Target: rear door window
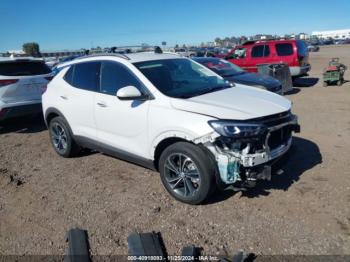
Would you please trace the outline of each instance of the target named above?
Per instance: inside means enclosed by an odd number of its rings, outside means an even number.
[[[275,45],[277,54],[279,56],[289,56],[293,54],[293,45],[289,43],[280,43]]]
[[[253,58],[266,57],[268,57],[270,54],[270,49],[268,45],[257,45],[252,48],[251,55]]]
[[[119,89],[128,86],[134,86],[140,90],[141,90],[141,85],[140,83],[129,69],[122,65],[115,62],[107,61],[103,61],[101,67],[101,73],[100,92],[105,94],[114,95],[114,97]]]
[[[82,89],[90,91],[98,91],[99,89],[99,80],[100,62],[86,62],[77,64],[74,65],[72,81],[71,82],[73,86]],[[67,73],[71,74],[69,72],[69,71]]]
[[[8,62],[0,62],[0,75],[7,76],[27,76],[40,75],[52,73],[50,69],[44,62],[40,61],[10,61]]]

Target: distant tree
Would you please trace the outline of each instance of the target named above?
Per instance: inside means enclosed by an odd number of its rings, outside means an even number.
[[[179,48],[179,45],[177,44],[176,43],[175,48]]]
[[[182,48],[186,48],[186,44],[184,44],[183,43]]]
[[[241,36],[240,38],[240,42],[239,40],[240,44],[242,44],[248,40],[249,39],[245,36]]]
[[[238,44],[239,43],[239,39],[237,37],[233,36],[230,38],[230,42],[233,44]]]
[[[216,46],[222,46],[223,42],[223,40],[221,38],[217,37],[216,37],[214,41]]]
[[[39,44],[34,42],[30,42],[28,43],[24,43],[23,46],[23,50],[27,55],[35,57],[39,57],[41,55],[40,52]]]

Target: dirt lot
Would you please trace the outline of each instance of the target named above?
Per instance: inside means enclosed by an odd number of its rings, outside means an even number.
[[[340,57],[342,62],[350,66],[350,45],[322,47],[319,53],[311,53],[312,70],[310,76],[298,81],[293,93],[287,96],[294,102],[294,112],[299,115],[302,132],[295,137],[292,155],[283,175],[277,176],[270,182],[260,183],[257,188],[244,194],[227,192],[213,198],[207,205],[191,206],[177,202],[166,193],[157,173],[98,153],[85,155],[75,159],[63,159],[55,154],[49,142],[48,133],[40,119],[32,120],[19,119],[2,123],[0,129],[0,254],[64,254],[65,245],[64,236],[69,228],[78,227],[88,230],[92,254],[127,254],[126,237],[133,231],[160,231],[170,254],[179,254],[182,246],[192,244],[203,247],[206,254],[232,254],[241,249],[259,254],[350,254],[350,172],[349,168],[350,144],[350,81],[341,87],[334,86],[323,88],[321,74],[330,57]],[[345,78],[350,80],[350,69]]]

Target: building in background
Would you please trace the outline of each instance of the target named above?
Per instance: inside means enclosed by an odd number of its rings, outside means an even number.
[[[330,38],[335,39],[350,39],[350,29],[342,29],[344,30],[339,30],[321,31],[316,31],[312,32],[312,36],[315,36],[320,39],[326,39]]]

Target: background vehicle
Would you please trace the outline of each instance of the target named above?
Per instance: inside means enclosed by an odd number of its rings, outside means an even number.
[[[59,63],[59,59],[56,57],[48,57],[50,58],[45,58],[45,62],[48,67],[51,68],[52,68]]]
[[[176,53],[184,57],[190,57],[195,55],[195,52],[189,51],[188,49],[184,48],[176,48],[174,49],[175,53]]]
[[[309,52],[318,52],[320,48],[318,45],[308,45],[308,47],[307,47]]]
[[[21,58],[0,58],[0,120],[3,120],[7,118],[33,114],[41,112],[41,94],[45,91],[47,84],[52,78],[51,70],[45,63],[43,60],[39,59],[19,57]]]
[[[233,86],[212,71],[190,59],[181,57],[175,54],[160,54],[147,52],[124,55],[101,55],[82,58],[66,63],[52,81],[43,96],[43,109],[52,144],[56,152],[63,157],[69,157],[79,152],[81,147],[93,148],[106,153],[159,171],[163,185],[174,198],[190,204],[199,204],[209,197],[216,187],[225,188],[238,183],[240,187],[252,187],[257,180],[271,178],[271,164],[289,150],[292,142],[292,131],[298,131],[297,117],[291,114],[291,101],[266,91],[246,86]]]
[[[82,56],[83,55],[72,55],[70,56],[64,57],[59,59],[59,63],[63,63],[71,61],[78,58]]]
[[[216,58],[202,57],[204,58],[193,58],[193,60],[203,65],[212,70],[227,80],[232,82],[255,87],[267,90],[278,94],[282,94],[282,86],[280,82],[276,79],[272,77],[255,73],[250,73],[245,71],[236,65],[233,64],[222,59]]]
[[[235,47],[226,58],[230,62],[237,65],[250,72],[257,72],[257,64],[284,63],[288,64],[292,76],[298,76],[305,75],[311,68],[308,59],[309,55],[306,43],[301,40],[270,40],[266,41],[249,41],[242,45]]]
[[[214,51],[214,56],[220,58],[225,58],[229,53],[231,49],[227,48],[223,48],[225,47],[221,48],[215,48]]]

